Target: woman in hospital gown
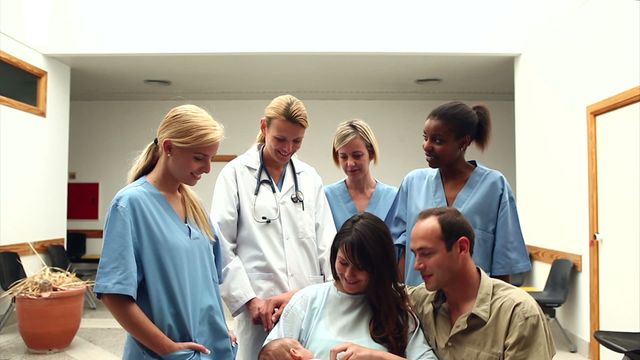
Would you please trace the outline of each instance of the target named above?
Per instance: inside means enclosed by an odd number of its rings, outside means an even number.
[[[225,320],[218,284],[221,274],[220,244],[207,215],[196,195],[190,188],[211,169],[211,161],[216,153],[223,134],[223,128],[201,108],[191,105],[183,105],[170,110],[160,125],[156,139],[147,146],[129,173],[129,184],[117,193],[111,204],[105,223],[103,247],[95,284],[95,291],[116,319],[128,333],[123,354],[123,359],[234,359],[234,351]]]
[[[334,136],[332,151],[334,163],[340,167],[345,174],[346,178],[325,187],[325,193],[331,209],[336,229],[340,228],[343,223],[353,215],[364,212],[369,212],[384,220],[397,192],[397,188],[378,181],[373,177],[370,171],[370,162],[378,163],[379,149],[377,140],[370,126],[362,120],[356,119],[341,123],[338,127]]]
[[[452,206],[461,211],[474,227],[476,238],[473,256],[475,263],[493,277],[497,277],[508,280],[510,274],[530,271],[531,265],[521,230],[514,196],[507,180],[499,171],[488,168],[473,160],[465,161],[465,152],[473,141],[482,150],[488,143],[491,127],[490,113],[486,107],[479,105],[472,107],[460,102],[449,102],[438,107],[429,114],[423,128],[423,149],[429,168],[418,169],[409,173],[402,182],[395,200],[385,220],[401,253],[400,267],[404,264],[405,284],[417,285],[423,282],[419,273],[413,269],[414,257],[409,248],[410,235],[418,214],[424,209],[436,207]]]
[[[319,359],[333,359],[330,354],[346,353],[348,357],[358,359],[409,359],[414,360],[437,359],[427,342],[417,319],[410,309],[404,286],[399,283],[393,242],[387,227],[381,219],[369,213],[363,213],[352,217],[346,221],[338,232],[331,247],[331,262],[334,281],[310,286],[296,293],[286,308],[280,320],[268,337],[265,344],[272,340],[286,337],[296,339]]]

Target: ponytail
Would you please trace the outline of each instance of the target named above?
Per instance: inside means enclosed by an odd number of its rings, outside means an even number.
[[[158,162],[160,156],[159,147],[156,142],[158,140],[154,140],[154,142],[151,142],[139,155],[134,162],[133,166],[131,168],[128,173],[127,179],[127,183],[131,183],[143,176],[144,176],[150,173]]]
[[[488,144],[490,139],[491,125],[491,120],[490,113],[487,107],[482,105],[476,105],[472,108],[475,113],[478,119],[476,127],[476,131],[474,136],[474,140],[476,144],[480,150],[484,150]]]

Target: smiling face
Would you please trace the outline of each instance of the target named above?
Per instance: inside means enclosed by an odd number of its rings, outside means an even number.
[[[351,180],[358,180],[369,176],[369,168],[371,160],[372,160],[369,152],[362,138],[357,136],[337,150],[339,165],[347,177]]]
[[[167,158],[167,164],[170,174],[179,182],[193,187],[201,179],[202,175],[210,172],[211,168],[211,161],[218,151],[219,143],[215,143],[211,145],[199,147],[185,147],[169,146],[168,154],[172,155]]]
[[[352,295],[364,293],[368,287],[369,281],[369,272],[360,269],[348,259],[341,249],[338,251],[335,263],[335,271],[338,276],[339,281],[336,284],[339,290]]]
[[[429,118],[425,123],[423,130],[423,142],[422,146],[426,160],[431,168],[439,168],[446,167],[460,160],[464,161],[464,155],[470,141],[467,137],[457,138],[453,130],[444,122],[437,119],[433,119]]]
[[[300,149],[305,133],[305,128],[301,125],[293,123],[284,119],[273,119],[267,127],[266,119],[261,121],[261,129],[265,138],[264,155],[265,161],[274,163],[280,166],[285,166],[294,154]]]
[[[433,291],[446,287],[451,284],[460,262],[458,247],[458,242],[454,243],[451,250],[447,251],[440,225],[436,216],[432,216],[418,221],[415,225],[411,234],[411,238],[410,247],[415,256],[414,270],[419,271],[428,290]]]

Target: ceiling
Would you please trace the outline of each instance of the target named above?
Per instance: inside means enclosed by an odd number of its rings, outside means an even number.
[[[303,99],[336,100],[441,100],[449,99],[470,100],[513,100],[514,78],[514,56],[406,54],[241,54],[187,55],[168,55],[57,56],[59,60],[71,67],[71,99],[77,101],[117,100],[232,100],[269,99],[284,93],[291,93]],[[144,83],[145,79],[171,80],[171,86],[151,86]],[[427,85],[414,83],[417,78],[441,78],[442,83]]]

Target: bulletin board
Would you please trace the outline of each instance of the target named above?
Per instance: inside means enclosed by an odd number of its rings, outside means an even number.
[[[68,183],[67,219],[85,219],[96,220],[98,219],[99,197],[99,183]]]

